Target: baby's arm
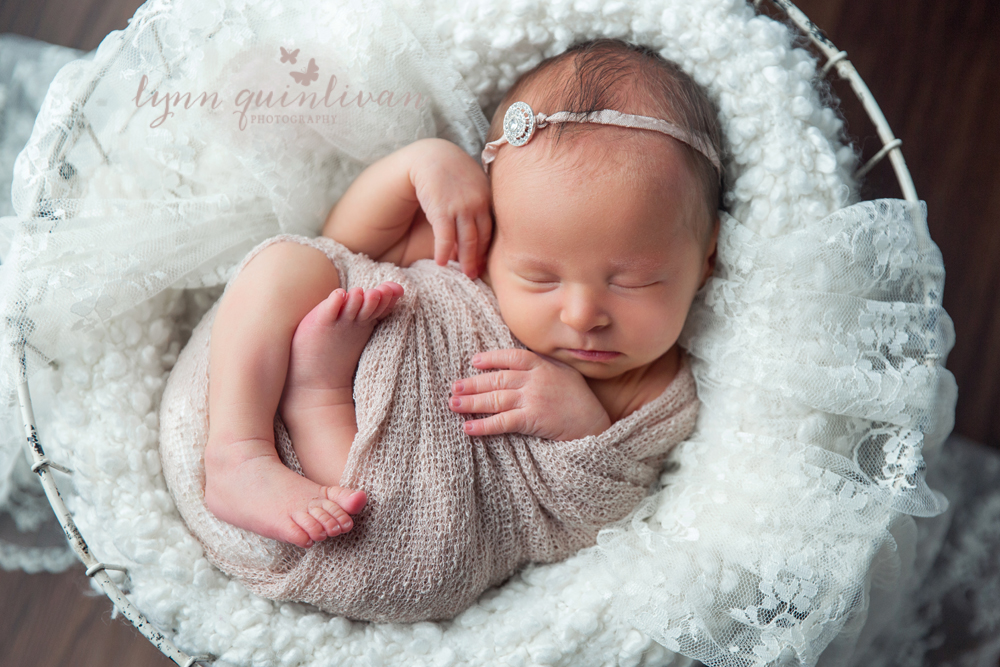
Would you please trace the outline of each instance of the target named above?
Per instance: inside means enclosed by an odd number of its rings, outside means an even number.
[[[570,366],[527,350],[507,349],[476,354],[471,361],[478,369],[504,369],[461,379],[453,384],[449,407],[457,413],[495,413],[488,418],[465,421],[464,427],[467,434],[478,436],[512,432],[558,441],[567,441],[601,433],[612,425],[609,415],[582,375]]]
[[[407,266],[419,259],[434,259],[441,266],[456,254],[466,275],[475,277],[484,261],[492,229],[489,181],[478,163],[453,143],[442,139],[430,138],[417,141],[373,163],[360,174],[331,211],[323,229],[323,235],[334,239],[354,252],[363,253],[376,260]]]

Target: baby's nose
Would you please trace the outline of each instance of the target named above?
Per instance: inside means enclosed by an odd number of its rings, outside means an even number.
[[[610,325],[610,318],[597,297],[584,288],[572,290],[567,290],[561,313],[561,322],[577,331],[584,332]]]

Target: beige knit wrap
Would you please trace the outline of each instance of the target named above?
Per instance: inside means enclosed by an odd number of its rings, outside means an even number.
[[[267,245],[282,240],[306,244],[325,252],[338,268],[342,287],[373,287],[385,280],[397,281],[406,291],[390,315],[378,324],[361,357],[354,385],[358,429],[341,485],[366,491],[369,500],[351,532],[305,549],[261,537],[218,520],[205,507],[203,453],[208,434],[209,337],[216,306],[201,320],[171,373],[162,400],[160,450],[165,477],[185,522],[202,543],[210,561],[261,597],[308,602],[331,613],[361,620],[405,622],[452,618],[527,562],[554,562],[594,543],[599,528],[625,516],[646,494],[666,453],[693,430],[698,407],[694,381],[686,358],[676,378],[660,397],[619,421],[602,434],[562,443],[518,434],[470,438],[461,428],[465,418],[447,408],[453,381],[480,372],[469,363],[476,352],[521,346],[502,321],[494,295],[484,283],[468,279],[453,265],[443,268],[424,260],[404,269],[354,254],[330,239],[278,236],[256,247],[239,268]],[[281,459],[293,470],[301,471],[280,417],[275,417],[275,437]]]

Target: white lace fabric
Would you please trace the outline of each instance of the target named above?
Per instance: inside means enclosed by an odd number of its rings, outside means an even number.
[[[213,653],[229,664],[640,664],[684,664],[686,655],[714,665],[844,664],[871,639],[866,612],[893,606],[912,564],[917,537],[912,517],[940,513],[945,501],[924,483],[925,460],[951,429],[956,387],[943,364],[954,338],[942,305],[943,272],[940,255],[925,233],[923,206],[886,200],[853,205],[853,153],[840,142],[841,123],[811,85],[818,70],[809,53],[793,47],[789,31],[738,0],[646,0],[640,3],[482,1],[461,3],[154,0],[142,6],[125,31],[109,34],[91,61],[67,64],[51,84],[29,141],[15,164],[10,249],[0,267],[0,385],[8,394],[21,378],[20,351],[33,387],[49,387],[36,411],[49,455],[76,470],[66,500],[99,559],[129,565],[133,601],[186,650]],[[327,211],[366,164],[418,138],[442,135],[478,156],[491,112],[520,73],[584,37],[615,36],[652,46],[706,87],[720,111],[726,143],[726,207],[716,275],[699,295],[684,333],[703,406],[695,436],[679,446],[656,491],[630,519],[603,532],[598,545],[558,564],[528,568],[449,623],[404,625],[353,624],[306,607],[258,599],[213,569],[173,506],[159,470],[157,410],[165,379],[181,345],[242,256],[263,239],[283,232],[316,235]],[[420,92],[423,105],[329,106],[334,122],[277,122],[275,108],[250,109],[240,130],[239,91],[303,91],[314,58],[319,71],[310,93],[336,74],[337,93]],[[155,126],[165,107],[133,101],[143,74],[147,92],[219,92],[221,107],[182,106]],[[280,62],[298,48],[297,63]]]

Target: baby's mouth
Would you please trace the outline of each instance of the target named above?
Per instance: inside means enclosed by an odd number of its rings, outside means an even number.
[[[590,350],[572,349],[566,348],[567,352],[576,358],[587,361],[609,361],[622,355],[621,353],[612,351]]]

